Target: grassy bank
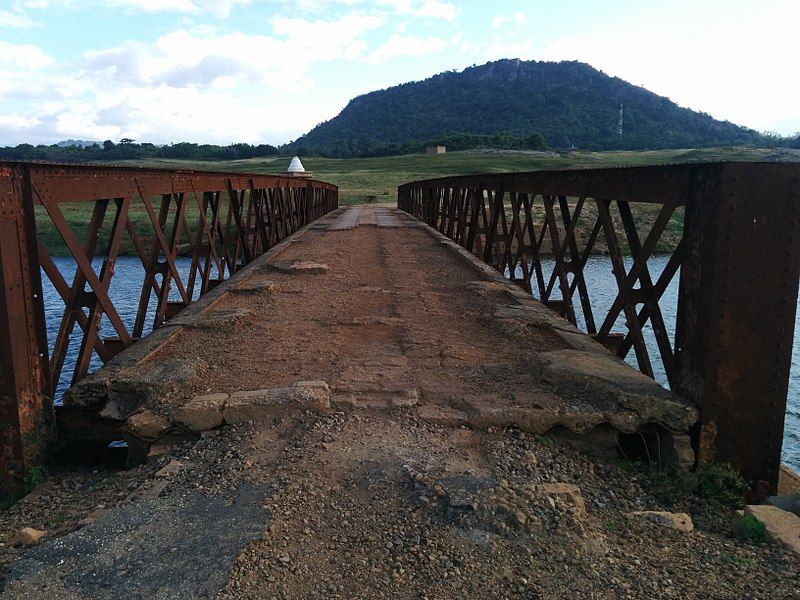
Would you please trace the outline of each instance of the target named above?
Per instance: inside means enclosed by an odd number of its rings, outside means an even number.
[[[784,149],[718,148],[714,149],[632,152],[569,152],[564,154],[502,151],[479,151],[457,152],[435,156],[417,154],[401,156],[358,159],[305,158],[302,163],[319,178],[339,186],[341,204],[361,203],[368,196],[375,196],[378,201],[396,202],[397,185],[413,180],[451,175],[523,171],[543,169],[627,166],[730,160],[755,161],[800,161],[800,151]],[[278,173],[284,170],[289,161],[288,157],[215,162],[199,162],[176,160],[132,161],[117,163],[123,165],[262,173]],[[92,203],[63,205],[64,213],[81,240],[91,215]],[[67,254],[63,242],[47,218],[39,218],[39,234],[49,251],[54,255]],[[131,217],[139,232],[146,235],[150,228],[147,215],[140,203],[131,208]],[[680,223],[672,223],[660,249],[669,250],[680,230]],[[644,224],[654,219],[655,207],[637,206],[637,221]],[[98,248],[103,248],[112,219],[109,211]],[[134,254],[133,247],[126,235],[122,247],[122,254]],[[189,209],[187,217],[191,227],[198,220],[196,210]]]

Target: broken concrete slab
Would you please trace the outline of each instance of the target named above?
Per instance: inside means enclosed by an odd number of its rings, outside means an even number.
[[[687,533],[693,531],[694,527],[691,517],[685,513],[674,513],[666,511],[635,511],[628,514],[634,518],[647,521],[663,526]]]
[[[289,387],[235,392],[226,402],[223,409],[224,420],[228,425],[247,421],[256,421],[268,419],[293,410],[311,410],[324,411],[330,409],[331,390],[326,382],[318,381],[301,381]]]
[[[601,406],[605,402],[614,414],[609,413],[609,422],[624,433],[634,433],[642,423],[656,423],[678,432],[686,432],[699,418],[697,410],[679,399],[652,379],[635,370],[609,353],[587,352],[569,349],[541,353],[544,380],[554,386],[556,393],[567,398],[591,395],[594,403]]]
[[[278,262],[268,263],[267,267],[282,273],[293,275],[323,274],[328,272],[329,268],[327,264],[317,262],[300,260],[295,260],[286,262]]]
[[[242,294],[250,294],[273,293],[277,292],[280,289],[278,283],[271,279],[260,276],[252,276],[242,282],[231,290],[232,292]]]
[[[191,385],[200,378],[207,367],[205,361],[196,357],[182,359],[172,358],[154,360],[143,360],[123,368],[105,367],[68,389],[64,395],[69,397],[69,406],[84,407],[102,405],[99,416],[120,421],[125,420],[148,401],[164,397]]]
[[[142,440],[154,441],[163,436],[170,428],[170,423],[167,419],[148,410],[142,410],[129,417],[122,428],[123,432],[131,435]]]
[[[172,417],[174,422],[187,427],[194,432],[201,432],[216,428],[223,424],[223,407],[230,395],[223,393],[196,396],[175,411]]]
[[[416,408],[419,417],[429,423],[440,426],[452,428],[465,427],[469,425],[469,417],[466,412],[451,407],[431,404],[425,404]]]
[[[768,540],[785,546],[800,555],[800,517],[792,513],[783,510],[775,506],[765,505],[747,505],[744,511],[744,515],[754,518],[765,526],[765,535]]]
[[[155,473],[155,477],[160,478],[170,478],[177,474],[182,467],[182,462],[176,459],[171,461],[166,465],[160,469]]]
[[[189,328],[208,329],[232,328],[238,325],[245,325],[251,322],[255,313],[250,310],[239,308],[230,308],[232,309],[209,310],[197,317],[190,319],[183,320],[178,317],[174,322]]]
[[[418,404],[420,398],[418,389],[404,388],[399,388],[397,389],[389,390],[390,398],[389,403],[392,408],[407,408],[412,407]]]

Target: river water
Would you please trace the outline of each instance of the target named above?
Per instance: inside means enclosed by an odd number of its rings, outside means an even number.
[[[128,330],[133,329],[144,273],[141,263],[137,257],[119,257],[109,294]],[[796,322],[783,448],[783,462],[800,471],[800,323]],[[616,295],[616,288],[609,258],[605,256],[595,256],[588,260],[584,273],[594,310],[596,320],[609,309]],[[58,329],[64,304],[46,277],[42,272],[49,345],[51,352]],[[679,275],[676,275],[659,304],[671,337],[676,317]],[[69,386],[71,375],[79,349],[79,329],[76,325],[56,395],[56,402],[59,402],[64,389]],[[651,355],[656,379],[666,386],[666,378],[657,355],[657,349],[652,329],[648,323],[644,333]],[[74,263],[71,258],[55,257],[54,261],[66,280],[71,283],[75,270]],[[669,259],[668,255],[655,255],[648,262],[653,279],[657,279]],[[185,282],[190,266],[189,259],[179,258],[177,262],[178,269]],[[105,336],[116,335],[108,319],[103,316],[102,331]],[[151,329],[155,308],[154,297],[150,304],[145,333]],[[624,333],[624,319],[620,316],[614,329]],[[99,359],[94,355],[90,370],[95,370],[101,366]],[[93,266],[99,271],[102,259],[95,259]],[[172,289],[170,298],[178,300],[177,290]],[[546,274],[553,267],[543,260]],[[635,365],[635,358],[632,351],[628,361]],[[633,259],[627,258],[625,267],[630,268]],[[579,313],[579,325],[582,318]]]
[[[133,330],[145,272],[139,257],[124,256],[117,259],[115,272],[109,291],[109,295],[129,333]],[[64,303],[43,271],[41,272],[49,349],[52,353],[64,308]],[[55,402],[59,404],[64,391],[71,383],[72,371],[77,361],[82,333],[80,327],[76,324],[73,331],[61,376],[57,387]],[[71,285],[77,266],[71,257],[52,257],[55,264],[66,281]],[[191,262],[189,258],[178,258],[175,263],[183,281],[187,279]],[[152,293],[144,333],[151,331],[156,305],[155,295]],[[115,330],[105,314],[101,322],[101,336],[106,337],[116,336]],[[103,365],[100,359],[93,353],[90,365],[90,373]],[[93,261],[93,268],[97,274],[102,266],[102,257],[96,257]],[[173,286],[170,292],[170,300],[180,300],[179,293]]]

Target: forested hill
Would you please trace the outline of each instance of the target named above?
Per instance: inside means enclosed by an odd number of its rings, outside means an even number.
[[[508,138],[524,140],[534,132],[540,132],[550,147],[594,150],[691,148],[727,145],[751,145],[765,143],[760,133],[679,106],[670,100],[579,62],[550,62],[501,60],[455,72],[445,72],[425,80],[401,85],[355,97],[337,117],[321,124],[291,144],[291,148],[332,156],[357,156],[395,153],[417,149],[426,142],[451,139],[458,134],[494,135],[502,132]],[[620,105],[624,105],[623,135],[618,134]]]

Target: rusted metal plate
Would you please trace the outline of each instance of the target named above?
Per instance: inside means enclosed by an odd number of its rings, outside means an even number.
[[[47,374],[45,329],[41,287],[33,222],[33,208],[26,185],[25,169],[21,165],[8,168],[0,166],[0,495],[5,496],[21,492],[27,468],[39,464],[52,430],[53,410]]]
[[[702,408],[703,421],[699,437],[698,457],[700,462],[727,462],[736,465],[747,479],[756,482],[757,493],[775,493],[781,454],[800,269],[800,167],[793,165],[720,164],[696,185],[687,205],[686,226],[687,253],[681,273],[681,292],[678,312],[675,391]]]

